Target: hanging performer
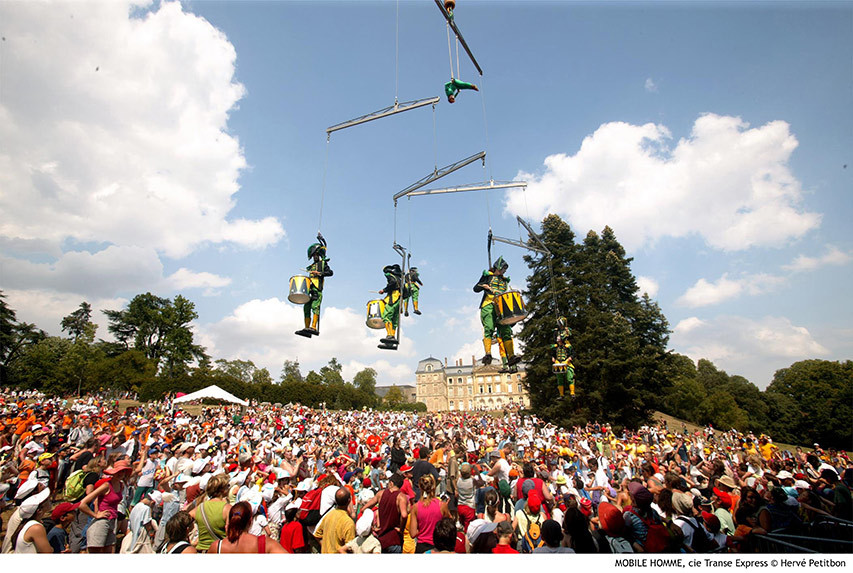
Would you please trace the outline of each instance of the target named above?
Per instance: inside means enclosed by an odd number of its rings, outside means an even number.
[[[491,268],[483,273],[479,281],[473,287],[474,292],[483,292],[480,308],[480,316],[484,331],[483,341],[485,353],[482,362],[485,366],[492,362],[491,348],[492,344],[492,334],[496,331],[504,350],[501,354],[503,366],[502,372],[517,372],[516,366],[521,360],[520,356],[515,355],[511,325],[499,324],[494,302],[495,296],[503,294],[508,290],[510,279],[504,275],[509,264],[500,256]]]
[[[387,337],[381,339],[382,344],[378,348],[396,350],[398,343],[395,333],[398,326],[400,306],[401,288],[404,294],[409,290],[403,287],[403,274],[399,264],[395,264],[383,267],[383,272],[386,278],[386,286],[378,292],[385,295],[384,299],[385,307],[382,316],[383,321],[386,329]]]
[[[571,332],[566,324],[565,319],[561,317],[558,321],[560,328],[557,332],[556,343],[550,346],[555,349],[555,354],[552,358],[552,367],[557,379],[559,395],[559,399],[564,399],[564,386],[568,381],[571,397],[575,398],[574,371],[574,366],[572,360],[572,347],[568,337]]]
[[[319,336],[319,323],[321,303],[325,277],[333,277],[333,271],[328,265],[329,258],[325,257],[327,244],[323,236],[318,232],[317,237],[318,243],[314,243],[309,246],[307,253],[309,259],[313,259],[312,263],[306,268],[309,274],[309,292],[310,300],[303,305],[305,328],[295,332],[295,334],[309,338],[313,335]]]
[[[406,285],[408,288],[408,294],[410,294],[413,304],[415,314],[420,315],[422,314],[418,308],[419,286],[423,286],[423,283],[420,281],[417,267],[411,267],[406,275]],[[404,314],[407,318],[409,315],[408,308],[409,296],[404,296]]]
[[[449,103],[454,103],[456,96],[460,90],[470,89],[468,90],[480,91],[476,85],[453,78],[445,84],[445,91]]]

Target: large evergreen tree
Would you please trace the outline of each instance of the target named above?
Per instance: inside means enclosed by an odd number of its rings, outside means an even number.
[[[543,220],[541,238],[551,253],[552,281],[547,256],[524,256],[532,273],[528,278],[526,296],[529,314],[519,335],[525,347],[525,359],[528,363],[527,380],[533,408],[549,419],[572,425],[592,420],[607,421],[619,426],[635,427],[646,421],[657,406],[661,390],[669,384],[666,347],[669,331],[667,322],[656,303],[647,297],[639,297],[637,284],[630,268],[631,258],[627,257],[613,230],[606,226],[600,236],[591,230],[581,244],[575,244],[575,236],[569,225],[556,215],[550,215]],[[566,316],[571,327],[577,398],[558,401],[554,376],[551,372],[551,350],[558,316]]]

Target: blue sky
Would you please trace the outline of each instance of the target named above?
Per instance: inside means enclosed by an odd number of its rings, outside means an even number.
[[[396,2],[212,2],[105,4],[4,2],[0,6],[0,194],[0,285],[19,317],[59,335],[59,321],[85,299],[98,309],[118,308],[142,291],[190,297],[199,312],[195,334],[214,357],[251,359],[277,376],[284,359],[299,359],[305,372],[336,356],[349,378],[366,365],[378,369],[380,384],[411,383],[417,361],[430,355],[451,360],[482,355],[473,284],[486,264],[486,233],[518,238],[517,214],[535,223],[551,211],[570,221],[578,237],[609,224],[626,247],[641,285],[659,302],[673,329],[670,348],[767,386],[775,370],[805,358],[851,359],[853,348],[849,288],[853,255],[851,182],[853,134],[851,3],[688,3],[458,2],[456,20],[485,73],[482,79],[460,52],[461,77],[483,88],[438,104],[335,133],[327,144],[325,128],[400,101],[439,96],[450,74],[445,23],[432,1]],[[376,349],[380,333],[364,327],[365,304],[384,283],[380,268],[397,260],[391,246],[396,234],[422,273],[421,316],[404,319],[401,348],[394,354]],[[335,275],[327,283],[320,337],[309,341],[292,335],[301,325],[301,309],[286,301],[288,278],[306,266],[305,250],[317,232],[324,179],[323,226]],[[527,179],[528,191],[457,194],[401,200],[395,213],[391,196],[433,170],[483,150],[488,165],[473,164],[436,183],[436,187],[495,180]],[[528,275],[519,248],[498,246],[517,289]]]

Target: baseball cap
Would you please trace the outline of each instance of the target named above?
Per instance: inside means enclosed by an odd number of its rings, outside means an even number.
[[[58,522],[63,516],[70,512],[77,510],[79,506],[79,503],[75,503],[63,502],[58,505],[52,510],[51,514],[51,518],[54,522]]]

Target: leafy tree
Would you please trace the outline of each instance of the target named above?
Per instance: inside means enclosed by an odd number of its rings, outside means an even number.
[[[58,337],[47,337],[35,343],[24,347],[20,355],[10,368],[10,377],[14,385],[26,389],[40,390],[50,394],[66,395],[72,392],[71,388],[77,386],[68,377],[69,369],[60,367],[64,359],[71,349],[72,344],[69,340]]]
[[[47,337],[47,333],[34,325],[26,322],[18,323],[15,311],[9,307],[5,301],[5,295],[0,290],[0,385],[4,386],[13,382],[10,372],[11,365],[20,357],[27,347],[36,344]]]
[[[805,360],[794,363],[788,368],[778,370],[766,393],[774,393],[782,395],[793,401],[801,412],[801,416],[791,421],[793,426],[792,431],[800,437],[801,442],[809,443],[818,442],[822,445],[848,449],[853,437],[850,422],[853,417],[853,361],[836,362],[821,360]]]
[[[61,324],[61,328],[63,332],[68,332],[72,340],[76,340],[80,337],[85,335],[91,330],[93,336],[97,326],[91,322],[92,309],[91,305],[83,300],[78,309],[62,319]],[[96,326],[94,330],[91,329],[92,326]]]
[[[705,400],[699,405],[698,420],[700,424],[704,425],[710,423],[721,429],[726,429],[735,428],[741,431],[746,430],[748,425],[748,419],[747,415],[737,404],[734,398],[723,389],[716,389],[709,394]]]
[[[305,381],[309,384],[314,385],[323,384],[324,380],[322,376],[316,373],[315,371],[311,370],[308,374]]]
[[[342,366],[334,356],[329,362],[327,366],[323,366],[320,370],[320,375],[324,384],[334,385],[343,384],[344,380],[341,373],[342,371]]]
[[[281,382],[289,381],[290,382],[300,382],[305,381],[300,370],[300,365],[298,361],[285,360],[280,377]]]
[[[361,391],[368,394],[375,394],[377,373],[375,369],[368,367],[358,372],[353,379],[353,384]]]
[[[527,279],[528,318],[518,336],[523,341],[528,364],[526,382],[529,388],[533,408],[549,419],[568,425],[583,423],[590,419],[609,420],[617,426],[637,427],[650,418],[664,388],[669,386],[666,348],[669,333],[668,324],[656,303],[637,294],[639,290],[630,268],[631,261],[609,227],[603,230],[601,236],[590,230],[582,244],[576,244],[574,234],[569,225],[557,216],[551,214],[543,220],[541,238],[553,257],[525,255],[524,259],[531,271]],[[577,400],[556,401],[557,391],[551,368],[551,357],[557,318],[561,315],[566,316],[573,331],[572,341],[574,357]],[[549,272],[549,261],[553,272],[553,281]]]
[[[389,406],[393,408],[397,408],[406,402],[405,396],[400,388],[393,384],[389,389],[384,398],[384,402]]]
[[[252,375],[252,380],[250,381],[254,384],[263,385],[267,385],[272,384],[273,380],[267,368],[262,368],[256,369]]]
[[[193,360],[203,360],[205,356],[203,347],[194,344],[190,322],[198,317],[192,302],[180,295],[176,296],[174,301],[147,293],[133,297],[126,310],[103,310],[110,322],[108,329],[125,349],[135,348],[145,353],[146,357],[152,360],[169,375],[174,376],[186,373],[188,364]]]

